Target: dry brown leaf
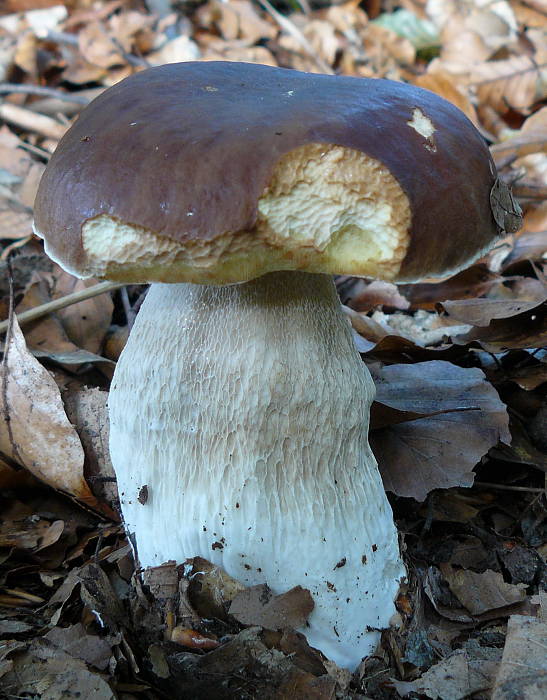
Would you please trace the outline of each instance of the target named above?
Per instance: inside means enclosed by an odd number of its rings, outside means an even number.
[[[440,569],[452,592],[468,611],[475,616],[524,601],[526,597],[526,584],[509,584],[504,582],[502,574],[488,569],[483,573],[479,573],[469,570],[453,568],[450,564],[441,564]]]
[[[464,409],[399,424],[373,432],[370,437],[371,445],[378,461],[385,488],[401,496],[412,497],[422,502],[432,489],[472,485],[474,476],[472,470],[481,457],[500,440],[510,442],[507,411],[494,388],[486,381],[482,372],[476,368],[464,369],[443,361],[433,361],[414,364],[384,366],[379,372],[374,366],[371,372],[377,388],[377,401],[398,410],[429,414],[442,410]]]
[[[441,302],[444,311],[452,318],[474,326],[487,327],[493,319],[507,319],[535,308],[547,299],[547,290],[542,290],[542,296],[534,300],[518,299],[487,299],[483,298]]]
[[[393,686],[402,698],[412,693],[418,693],[434,700],[462,700],[482,691],[486,691],[492,686],[501,656],[500,649],[470,645],[465,649],[459,649],[454,652],[431,668],[418,679],[411,682],[393,681]]]
[[[544,303],[512,318],[494,319],[486,328],[476,327],[464,335],[457,335],[452,338],[453,343],[464,345],[476,341],[486,350],[495,353],[513,349],[542,348],[547,344],[547,303]]]
[[[226,573],[223,569],[200,557],[194,557],[191,578],[188,593],[191,604],[203,617],[216,617],[220,619],[226,619],[226,615],[229,605],[239,593],[246,588],[241,583]]]
[[[90,22],[78,33],[78,45],[81,56],[85,61],[93,66],[97,66],[104,69],[108,69],[118,65],[123,65],[125,61],[120,50],[114,43],[110,34],[105,26],[102,22]]]
[[[349,304],[350,308],[362,313],[367,312],[377,306],[386,306],[403,310],[408,309],[410,305],[409,301],[400,293],[396,285],[392,283],[379,280],[375,280],[370,283],[365,285],[363,290],[357,296],[353,297]]]
[[[81,622],[67,627],[55,627],[44,635],[44,639],[48,640],[53,646],[61,649],[74,658],[80,659],[89,665],[103,671],[107,669],[112,655],[112,646],[105,638],[94,635],[88,634]]]
[[[474,298],[486,294],[493,285],[501,283],[502,278],[488,269],[486,265],[478,263],[447,279],[439,282],[398,285],[402,295],[410,301],[410,308],[420,308],[432,311],[440,300]]]
[[[507,635],[502,658],[496,677],[492,696],[492,700],[512,700],[516,698],[524,700],[535,700],[547,696],[547,623],[536,618],[526,616],[514,615],[509,618],[507,630]]]
[[[52,523],[35,515],[35,518],[28,518],[18,521],[5,520],[0,526],[0,547],[6,547],[30,550],[36,552],[49,546],[59,540],[64,530],[64,522],[61,520],[57,520]]]
[[[0,449],[27,469],[38,478],[53,487],[81,501],[92,508],[101,509],[83,477],[84,452],[76,431],[66,416],[58,388],[50,375],[29,352],[18,324],[15,318],[12,333],[9,341],[2,379],[2,417],[0,421]]]
[[[100,353],[107,332],[110,326],[112,314],[114,306],[110,294],[104,294],[59,310],[57,314],[68,337],[78,347],[93,353]],[[84,280],[78,279],[60,269],[55,280],[55,289],[52,299],[56,299],[97,284],[97,280],[91,278]]]
[[[116,696],[108,684],[100,674],[91,672],[83,661],[76,658],[38,638],[31,645],[28,652],[18,654],[13,661],[13,670],[4,675],[3,682],[16,696],[37,696],[44,700],[57,700],[62,697],[68,700],[87,697],[96,700],[115,700]]]
[[[241,624],[251,626],[259,626],[273,630],[288,628],[299,628],[303,626],[314,607],[314,601],[308,590],[297,586],[280,595],[273,595],[267,584],[261,584],[243,590],[237,594],[230,605],[229,612]]]
[[[460,90],[453,76],[439,66],[439,68],[434,72],[429,69],[427,73],[417,76],[413,82],[420,87],[427,89],[439,95],[445,99],[451,102],[457,107],[477,126],[478,120],[475,108],[471,102],[463,86]]]
[[[500,112],[505,112],[509,107],[526,114],[537,98],[538,69],[535,62],[526,55],[517,55],[507,59],[480,63],[473,68],[470,78],[472,84],[476,87],[478,99],[483,103],[487,103]]]

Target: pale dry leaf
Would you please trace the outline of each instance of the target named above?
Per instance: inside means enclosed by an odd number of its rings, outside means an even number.
[[[22,332],[14,318],[12,335],[9,341],[2,380],[3,409],[0,421],[0,449],[27,469],[38,478],[53,487],[93,507],[98,505],[83,476],[84,453],[78,435],[66,416],[58,388],[51,376],[28,351]]]
[[[474,476],[472,469],[484,454],[500,440],[510,442],[507,412],[496,391],[485,379],[481,370],[474,368],[461,368],[444,361],[435,361],[385,366],[380,370],[372,366],[371,371],[377,390],[377,401],[398,410],[432,414],[441,410],[452,411],[388,427],[371,433],[370,440],[379,465],[385,488],[401,496],[412,497],[422,502],[432,489],[472,485]]]
[[[181,62],[198,60],[201,54],[198,45],[191,39],[184,35],[182,35],[164,43],[159,50],[148,54],[147,59],[151,65],[161,65]]]
[[[116,66],[123,65],[125,61],[120,50],[113,41],[111,36],[106,27],[102,22],[90,22],[78,33],[78,44],[81,57],[88,63],[103,69],[108,69]]]
[[[340,39],[331,23],[320,19],[310,19],[305,26],[303,32],[316,54],[322,58],[326,63],[332,66],[334,64],[337,53],[342,47]]]
[[[229,613],[242,624],[253,626],[257,625],[268,629],[275,630],[287,628],[298,628],[304,625],[314,606],[313,598],[308,590],[297,586],[280,595],[273,595],[267,584],[260,584],[243,590],[236,595],[229,608]]]
[[[434,72],[429,69],[426,73],[420,75],[415,78],[414,83],[420,87],[427,89],[439,95],[453,104],[457,107],[477,126],[478,120],[475,108],[470,100],[465,87],[459,87],[454,77],[450,74],[437,63],[438,68]]]
[[[446,313],[451,317],[464,323],[476,326],[487,327],[493,319],[503,319],[510,318],[526,311],[533,309],[543,302],[547,300],[547,291],[540,283],[537,290],[538,297],[534,299],[519,298],[509,299],[491,299],[483,298],[441,302]]]
[[[495,681],[491,700],[512,700],[516,698],[520,700],[538,700],[547,696],[547,622],[528,616],[513,615],[508,619],[507,634],[502,658]]]
[[[94,492],[101,501],[110,505],[115,510],[119,509],[118,493],[114,469],[111,462],[109,450],[109,425],[107,404],[108,392],[95,388],[87,388],[80,390],[63,392],[63,398],[65,409],[81,440],[85,454],[85,475]]]
[[[37,696],[44,700],[57,700],[62,697],[67,699],[90,698],[97,700],[115,700],[116,696],[106,681],[100,674],[91,672],[83,660],[74,658],[62,650],[51,645],[41,639],[36,639],[31,645],[28,652],[16,655],[13,662],[13,669],[4,676],[3,681],[13,694],[20,696]]]
[[[492,686],[501,656],[500,649],[486,647],[482,648],[478,646],[474,648],[459,649],[432,667],[418,679],[412,682],[398,681],[392,681],[394,687],[401,697],[405,697],[411,693],[418,693],[434,700],[462,700],[482,691],[486,691]]]
[[[472,70],[470,74],[470,81],[476,88],[479,101],[490,105],[499,112],[505,112],[509,107],[526,114],[537,98],[537,87],[538,69],[534,60],[525,55],[516,55],[506,59],[479,63]]]
[[[102,294],[85,301],[80,302],[59,310],[57,314],[69,339],[80,348],[92,353],[99,353],[103,345],[106,335],[111,323],[111,319],[114,307],[110,294]],[[97,284],[97,280],[92,278],[84,280],[78,279],[68,273],[61,270],[56,275],[55,288],[52,300],[56,299],[92,286]]]
[[[502,574],[488,569],[481,574],[470,570],[453,568],[450,564],[441,564],[440,568],[444,578],[447,582],[451,591],[468,611],[473,615],[478,615],[524,601],[526,597],[526,584],[522,583],[514,584],[505,583]]]
[[[505,0],[452,0],[427,0],[427,15],[439,29],[444,30],[448,28],[455,33],[457,30],[476,34],[488,48],[490,55],[502,47],[506,47],[515,41],[517,37],[517,23],[510,4]]]

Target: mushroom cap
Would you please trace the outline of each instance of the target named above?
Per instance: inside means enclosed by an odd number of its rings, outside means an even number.
[[[495,167],[483,138],[458,108],[427,90],[394,81],[312,74],[252,64],[225,62],[186,62],[149,69],[123,80],[95,99],[63,137],[42,178],[35,203],[35,232],[45,239],[48,254],[72,273],[131,282],[191,282],[219,284],[244,281],[275,270],[288,269],[369,276],[408,281],[459,270],[492,246],[500,231],[491,211],[490,194],[496,180]]]

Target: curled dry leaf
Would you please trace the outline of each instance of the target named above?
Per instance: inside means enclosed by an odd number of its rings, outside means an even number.
[[[411,682],[393,681],[393,686],[402,698],[412,693],[418,693],[434,700],[462,700],[482,691],[486,691],[492,686],[501,656],[500,650],[496,648],[484,647],[477,645],[468,645],[467,649],[459,649],[432,667],[418,679]]]
[[[531,310],[537,307],[547,299],[547,290],[542,290],[541,297],[534,300],[504,299],[489,299],[481,298],[441,302],[442,307],[448,315],[452,318],[474,326],[487,327],[493,319],[507,319]]]
[[[402,295],[409,300],[411,309],[421,308],[428,310],[433,310],[440,299],[450,300],[457,299],[474,298],[487,293],[493,286],[502,282],[502,277],[490,271],[484,263],[478,263],[445,280],[438,282],[399,285],[399,290]]]
[[[457,335],[452,338],[453,343],[465,345],[474,341],[479,343],[481,347],[490,352],[497,353],[507,350],[514,349],[541,348],[547,344],[547,303],[545,302],[539,305],[535,305],[527,311],[509,318],[495,319],[485,328],[477,327],[463,335]]]
[[[502,574],[488,569],[483,573],[477,573],[470,570],[453,568],[450,564],[441,564],[440,569],[452,592],[467,610],[474,616],[521,602],[526,599],[526,584],[509,584],[504,582]]]
[[[471,76],[471,83],[476,87],[478,97],[481,103],[489,104],[499,112],[505,112],[508,108],[512,108],[523,113],[527,113],[532,105],[539,96],[537,92],[538,76],[538,69],[534,60],[524,54],[502,60],[483,62],[474,67]]]
[[[234,599],[245,587],[221,568],[200,557],[194,557],[188,594],[191,604],[202,617],[216,617],[220,619],[226,619],[227,608]]]
[[[280,595],[273,595],[267,584],[261,584],[243,590],[236,595],[230,606],[229,613],[242,624],[250,626],[259,626],[273,630],[288,628],[298,628],[303,626],[314,607],[314,601],[309,591],[299,586],[295,587]]]
[[[531,700],[547,696],[547,622],[528,616],[513,615],[508,620],[507,635],[502,658],[496,677],[492,696],[492,700],[511,700],[515,698],[526,698]]]
[[[84,453],[78,435],[66,416],[58,388],[51,376],[28,351],[22,332],[14,318],[13,331],[7,348],[2,370],[2,415],[0,419],[0,450],[26,468],[40,480],[97,510],[104,510],[93,495],[83,476]]]
[[[428,417],[384,428],[371,434],[371,445],[378,461],[385,488],[399,495],[422,501],[432,489],[472,485],[474,476],[472,470],[481,457],[500,440],[510,442],[507,412],[496,391],[485,379],[481,369],[464,369],[441,360],[412,364],[384,366],[381,370],[371,367],[377,390],[377,401],[400,411],[429,414]],[[451,412],[432,415],[442,410]]]
[[[103,294],[67,307],[58,311],[57,314],[69,339],[80,348],[95,354],[100,352],[107,332],[110,326],[113,309],[113,303],[110,294]],[[80,280],[61,270],[56,270],[55,277],[55,290],[52,299],[56,299],[97,284],[97,280],[93,279]]]

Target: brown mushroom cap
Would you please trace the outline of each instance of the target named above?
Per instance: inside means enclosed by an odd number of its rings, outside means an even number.
[[[189,62],[152,68],[122,81],[94,100],[62,139],[43,176],[35,203],[35,231],[44,238],[49,255],[75,274],[123,280],[222,283],[243,281],[276,269],[332,272],[408,280],[459,270],[492,245],[499,231],[491,211],[490,193],[497,178],[486,143],[472,124],[456,107],[429,91],[394,81],[310,74],[251,64],[223,62]]]

